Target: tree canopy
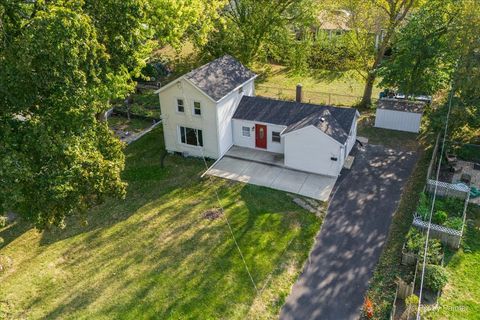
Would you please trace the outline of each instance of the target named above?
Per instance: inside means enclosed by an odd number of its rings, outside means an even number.
[[[123,145],[113,134],[99,116],[109,109],[110,99],[124,97],[135,87],[131,77],[138,73],[145,64],[154,43],[177,45],[189,37],[201,42],[212,27],[215,14],[223,1],[179,0],[68,0],[36,1],[9,0],[0,2],[0,153],[0,211],[14,210],[41,228],[51,225],[64,225],[66,217],[83,212],[110,196],[124,197],[127,188],[120,178],[124,165]]]
[[[202,48],[204,52],[212,56],[219,56],[227,52],[233,54],[243,62],[248,64],[259,58],[272,57],[283,57],[288,56],[290,48],[295,38],[295,30],[312,23],[315,12],[315,5],[313,0],[277,0],[273,1],[261,0],[230,0],[221,13],[221,18],[216,20],[215,29],[209,36],[207,42]]]
[[[423,6],[409,18],[407,24],[399,30],[395,36],[396,40],[393,47],[392,57],[385,60],[379,72],[382,77],[381,86],[396,88],[407,95],[433,94],[439,90],[448,86],[455,63],[454,51],[451,47],[451,33],[456,31],[458,13],[451,1],[432,0]]]

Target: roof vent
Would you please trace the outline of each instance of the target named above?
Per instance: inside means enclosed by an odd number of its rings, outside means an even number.
[[[321,122],[325,122],[327,120],[323,117],[321,117],[320,120]]]

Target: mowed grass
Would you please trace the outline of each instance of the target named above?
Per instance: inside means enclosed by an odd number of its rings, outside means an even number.
[[[290,100],[295,99],[295,90],[298,83],[302,84],[304,92],[304,101],[313,103],[352,106],[359,102],[363,93],[365,82],[353,71],[340,72],[318,71],[313,70],[307,75],[298,75],[290,72],[288,68],[284,66],[276,65],[271,64],[267,66],[265,74],[261,78],[256,81],[257,86],[256,91],[257,95]],[[373,99],[377,98],[381,90],[378,86],[374,86],[372,96]],[[258,72],[265,70],[265,66],[263,66]]]
[[[449,252],[447,256],[446,268],[449,275],[449,281],[439,301],[439,308],[433,312],[428,313],[426,318],[435,320],[458,319],[470,320],[479,319],[480,315],[480,213],[480,207],[476,206],[470,205],[469,210],[469,220],[464,237],[462,246],[458,251]]]
[[[127,147],[127,163],[124,178],[129,184],[126,200],[111,200],[87,213],[88,224],[72,219],[65,230],[54,229],[39,233],[21,221],[0,230],[0,235],[5,241],[0,251],[0,262],[4,269],[0,274],[0,318],[13,319],[154,319],[272,319],[276,317],[309,252],[321,223],[320,219],[295,205],[284,192],[211,178],[199,178],[205,167],[201,160],[167,156],[165,169],[159,167],[163,141],[160,128]],[[220,199],[259,292],[255,291],[224,219],[208,220],[203,217],[205,210],[218,207],[215,190],[219,191]]]
[[[375,119],[375,112],[363,111],[359,120],[357,135],[368,138],[369,139],[368,143],[371,144],[382,145],[394,149],[417,150],[419,146],[419,143],[424,137],[418,134],[414,133],[392,130],[374,127]]]

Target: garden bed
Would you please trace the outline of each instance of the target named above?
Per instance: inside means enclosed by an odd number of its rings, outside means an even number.
[[[462,230],[465,201],[454,197],[439,197],[437,196],[435,200],[435,204],[432,215],[432,223],[436,224],[440,226],[460,231]],[[429,216],[431,212],[433,199],[432,195],[428,195],[425,193],[421,193],[416,212],[416,216],[421,220],[425,222],[429,222]]]
[[[419,297],[420,280],[422,272],[424,247],[427,235],[413,227],[408,232],[402,251],[402,264],[410,269],[402,277],[397,279],[397,288],[392,310],[391,319],[405,319],[406,316],[411,316],[416,313]],[[448,280],[446,271],[443,266],[444,263],[445,249],[439,240],[430,238],[427,251],[426,264],[422,295],[422,305],[431,307],[437,305],[437,301],[442,291]]]

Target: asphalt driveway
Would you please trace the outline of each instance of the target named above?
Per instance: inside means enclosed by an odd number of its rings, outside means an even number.
[[[381,146],[367,145],[364,150],[357,150],[354,165],[338,182],[331,201],[327,216],[302,274],[295,284],[281,312],[280,319],[306,319],[339,320],[358,319],[363,303],[363,298],[387,237],[393,215],[398,205],[402,189],[412,171],[418,156],[411,152],[390,150]]]

